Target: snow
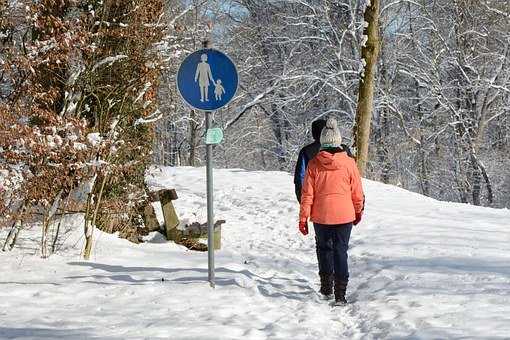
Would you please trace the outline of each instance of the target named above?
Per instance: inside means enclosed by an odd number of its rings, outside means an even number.
[[[73,148],[76,150],[80,151],[85,150],[87,149],[87,145],[84,144],[79,142],[74,142],[73,144]]]
[[[146,93],[151,86],[152,84],[151,82],[147,82],[144,86],[144,88],[140,90],[140,91],[135,99],[134,103],[137,103]]]
[[[363,35],[362,38],[361,45],[362,47],[366,47],[366,43],[368,42],[368,37],[367,35]]]
[[[157,110],[148,116],[144,118],[142,117],[138,119],[134,122],[134,125],[135,127],[142,124],[146,124],[153,123],[159,120],[163,117],[163,113],[158,109]]]
[[[98,146],[102,141],[102,137],[101,137],[100,133],[96,132],[94,133],[89,133],[87,136],[87,141],[94,147]]]
[[[363,81],[365,77],[365,70],[367,63],[365,59],[366,58],[361,58],[361,64],[360,62],[358,71],[361,75],[361,80],[363,83]]]
[[[107,64],[109,66],[118,61],[129,57],[126,55],[118,55],[116,56],[106,57],[95,64],[92,69],[92,72],[96,71],[95,70],[103,65]]]
[[[85,66],[81,65],[77,65],[79,66],[74,66],[75,71],[70,75],[68,81],[68,85],[73,86],[76,82],[78,78],[85,70]],[[67,91],[66,93],[66,98],[67,96]]]
[[[4,169],[0,169],[0,195],[5,194],[3,193],[7,190],[6,187],[8,186],[9,182],[8,177],[10,172]],[[0,197],[1,199],[1,195]]]
[[[47,145],[52,149],[57,147],[57,143],[56,145],[54,137],[53,135],[47,135],[46,138]]]
[[[215,171],[215,218],[227,220],[222,230],[222,249],[216,252],[216,288],[212,289],[207,282],[207,253],[193,252],[164,240],[159,233],[151,234],[143,244],[135,245],[114,235],[97,232],[91,261],[84,261],[79,257],[83,244],[83,221],[76,217],[66,217],[62,225],[66,230],[58,252],[45,260],[39,258],[37,248],[39,229],[21,231],[19,245],[10,253],[0,253],[0,338],[46,339],[67,338],[127,339],[351,339],[412,338],[416,339],[447,338],[506,338],[510,332],[510,255],[508,251],[510,211],[441,202],[391,186],[364,180],[368,205],[363,222],[353,230],[350,253],[351,280],[348,291],[349,306],[333,309],[317,297],[318,280],[313,232],[305,238],[297,230],[298,212],[291,175],[279,172],[254,172],[232,169]],[[147,185],[152,188],[176,188],[179,198],[174,205],[183,220],[206,222],[205,168],[154,168],[147,175]],[[5,238],[7,230],[0,230],[1,238]]]

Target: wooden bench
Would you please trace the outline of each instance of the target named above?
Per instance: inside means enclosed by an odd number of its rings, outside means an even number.
[[[151,193],[150,199],[152,202],[159,201],[161,205],[165,224],[164,227],[164,233],[167,239],[186,246],[190,249],[199,250],[207,250],[207,246],[203,247],[204,246],[197,247],[195,243],[199,243],[199,239],[207,238],[207,223],[204,224],[196,222],[185,226],[184,230],[179,229],[180,222],[172,201],[179,199],[175,189],[164,189]],[[214,249],[217,250],[221,248],[221,226],[226,222],[223,220],[215,221],[214,230]]]

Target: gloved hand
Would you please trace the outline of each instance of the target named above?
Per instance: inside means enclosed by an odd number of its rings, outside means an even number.
[[[305,221],[301,221],[303,222],[299,222],[299,230],[302,234],[306,236],[308,233],[308,223]]]
[[[353,225],[355,225],[355,226],[360,223],[360,222],[362,218],[362,213],[356,213],[355,216],[355,220],[353,221]]]

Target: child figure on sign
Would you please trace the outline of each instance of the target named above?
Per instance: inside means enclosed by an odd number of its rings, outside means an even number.
[[[214,94],[215,92],[215,99],[218,100],[216,101],[221,100],[222,96],[223,95],[225,94],[225,90],[220,79],[218,79],[215,84],[215,89]]]

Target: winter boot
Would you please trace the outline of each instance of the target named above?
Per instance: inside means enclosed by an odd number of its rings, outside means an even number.
[[[347,304],[346,298],[345,298],[348,281],[335,279],[334,289],[335,299],[335,303],[336,305],[340,305]]]
[[[321,286],[320,291],[324,298],[328,299],[332,297],[333,291],[333,274],[329,273],[319,273]]]

